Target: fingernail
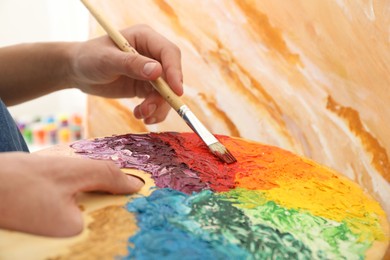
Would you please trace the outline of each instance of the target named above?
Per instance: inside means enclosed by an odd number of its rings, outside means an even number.
[[[127,174],[127,176],[126,174],[127,178],[131,181],[133,187],[134,187],[138,190],[142,188],[143,187],[145,183],[138,178]]]
[[[157,63],[155,62],[148,62],[150,63],[146,63],[143,68],[143,73],[148,76],[153,72],[157,65]]]
[[[157,105],[155,104],[152,104],[148,105],[148,116],[152,115],[156,110],[157,109]]]

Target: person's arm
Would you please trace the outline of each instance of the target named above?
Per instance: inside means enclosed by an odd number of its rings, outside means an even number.
[[[126,38],[140,54],[125,53],[119,50],[109,37],[105,36],[84,42],[70,43],[41,43],[17,45],[0,49],[0,98],[10,106],[63,88],[77,88],[86,93],[112,98],[123,97],[140,97],[145,99],[133,112],[137,118],[144,119],[145,123],[154,123],[164,120],[170,107],[159,94],[153,90],[148,81],[162,76],[179,96],[182,92],[182,74],[179,48],[147,26],[135,26],[122,31]],[[4,228],[43,235],[56,236],[72,236],[82,231],[81,213],[76,204],[75,197],[78,192],[99,190],[113,193],[131,193],[136,191],[144,184],[135,177],[126,177],[113,163],[88,159],[48,157],[24,153],[0,153],[0,228]]]
[[[164,77],[174,92],[179,95],[183,94],[182,83],[181,54],[178,47],[146,25],[137,25],[121,31],[132,46],[137,50],[139,54],[126,53],[118,49],[108,36],[101,37],[84,42],[64,43],[38,43],[17,45],[0,49],[0,96],[7,105],[14,105],[64,88],[78,88],[82,91],[89,94],[112,98],[129,97],[141,97],[145,100],[136,107],[134,113],[137,118],[144,119],[145,123],[156,123],[164,120],[168,113],[170,107],[165,101],[151,86],[148,81],[156,79],[160,76]]]
[[[76,195],[83,191],[103,191],[118,194],[126,194],[138,191],[145,184],[136,177],[127,176],[122,172],[112,162],[78,158],[72,158],[53,156],[45,156],[16,152],[0,153],[0,228],[14,230],[47,236],[62,237],[75,235],[81,232],[83,228],[83,221],[81,212],[76,202]]]
[[[70,86],[65,75],[69,74],[69,60],[72,43],[33,43],[29,44],[21,44],[0,48],[0,97],[6,105],[14,105]]]

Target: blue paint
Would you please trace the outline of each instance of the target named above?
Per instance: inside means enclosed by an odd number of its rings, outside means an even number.
[[[286,258],[297,259],[309,259],[313,257],[312,252],[301,242],[288,233],[283,233],[270,227],[259,224],[254,225],[243,211],[233,205],[238,201],[229,201],[224,194],[218,194],[207,190],[189,195],[170,189],[160,189],[155,191],[148,197],[136,198],[127,205],[128,211],[136,213],[137,223],[140,229],[136,235],[130,238],[129,254],[125,259],[240,259],[282,259]]]
[[[208,239],[209,234],[201,229],[198,222],[188,218],[191,208],[189,202],[189,196],[181,192],[170,189],[162,189],[154,191],[149,197],[142,197],[136,199],[127,205],[127,209],[131,212],[137,213],[137,219],[140,230],[137,234],[128,240],[135,246],[129,248],[129,254],[125,259],[178,259],[248,259],[249,256],[247,252],[236,245],[230,243],[222,236],[218,235]],[[198,235],[188,231],[188,228],[199,230]]]

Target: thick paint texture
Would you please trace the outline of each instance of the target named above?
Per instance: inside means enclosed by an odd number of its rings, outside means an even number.
[[[150,134],[131,134],[102,138],[91,141],[83,141],[73,144],[73,148],[91,158],[112,160],[122,167],[139,169],[150,173],[158,189],[149,197],[137,198],[127,206],[129,211],[136,213],[140,231],[130,239],[131,245],[129,258],[148,259],[163,256],[173,259],[178,258],[196,258],[273,259],[277,258],[306,259],[357,259],[364,258],[366,250],[376,241],[388,241],[379,222],[386,217],[378,203],[365,194],[359,186],[329,169],[279,148],[218,135],[219,140],[231,151],[239,162],[231,165],[226,165],[213,156],[199,138],[194,133],[152,133]]]
[[[185,92],[182,99],[212,132],[261,142],[274,145],[329,166],[356,182],[376,198],[390,215],[390,125],[389,92],[390,80],[390,4],[389,0],[336,0],[324,1],[302,0],[291,1],[281,0],[218,0],[214,1],[184,0],[143,0],[121,1],[93,0],[94,5],[119,28],[141,23],[146,23],[178,45],[182,53]],[[132,112],[140,99],[108,99],[88,95],[87,138],[105,136],[115,133],[135,133],[174,130],[178,132],[188,131],[188,126],[173,113],[158,125],[146,125],[140,120],[136,120]],[[104,30],[92,19],[91,30],[94,36],[105,35]]]

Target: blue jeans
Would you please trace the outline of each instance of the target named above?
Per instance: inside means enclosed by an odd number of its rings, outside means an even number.
[[[16,124],[2,100],[0,98],[0,152],[17,151],[22,151],[29,152],[27,145]]]

